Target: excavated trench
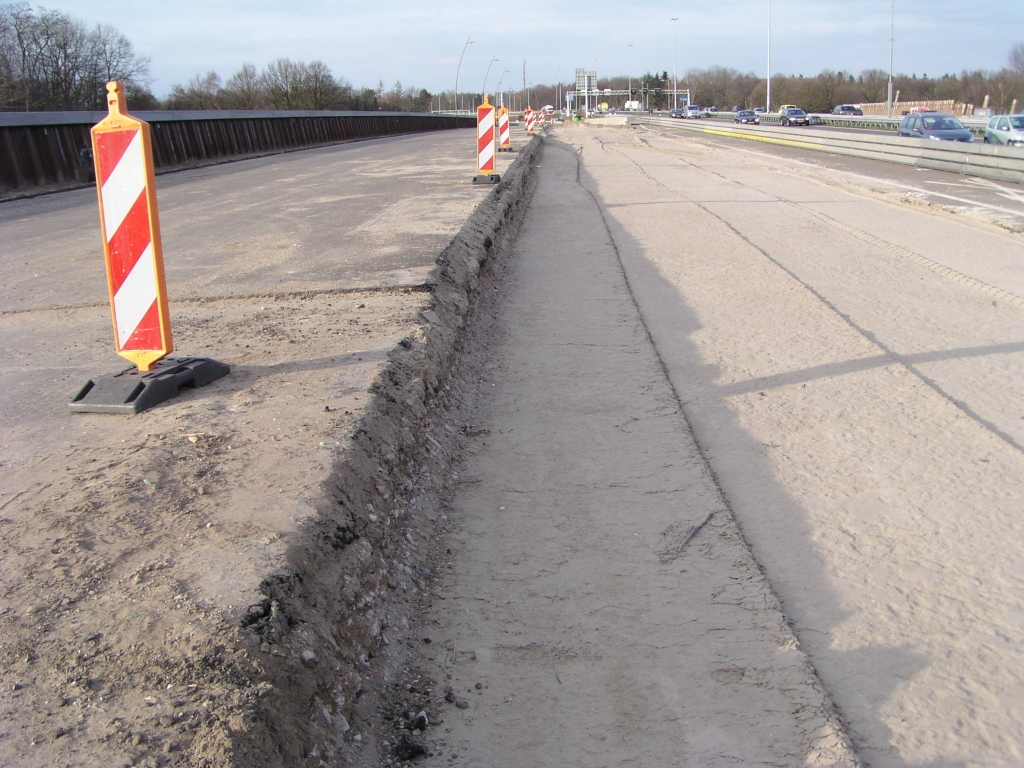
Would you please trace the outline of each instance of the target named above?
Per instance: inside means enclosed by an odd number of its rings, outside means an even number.
[[[189,748],[189,763],[275,766],[357,764],[415,757],[422,752],[414,734],[428,727],[430,703],[444,693],[428,688],[407,665],[413,648],[389,646],[383,631],[408,628],[421,608],[445,520],[442,509],[473,397],[471,331],[485,310],[493,277],[515,238],[530,203],[534,185],[533,170],[543,145],[539,136],[526,145],[499,185],[482,201],[440,256],[427,284],[431,294],[416,326],[393,350],[371,389],[372,398],[319,494],[318,515],[294,538],[283,563],[260,584],[261,599],[248,608],[243,619],[243,644],[257,645],[271,661],[261,663],[259,679],[247,680],[239,687],[248,691],[235,722],[221,716],[218,727],[197,733]]]

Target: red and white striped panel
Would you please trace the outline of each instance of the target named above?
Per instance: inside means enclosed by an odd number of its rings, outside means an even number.
[[[525,114],[526,124],[526,131],[531,134],[535,132],[536,113],[531,110],[527,110]]]
[[[159,350],[163,348],[158,301],[158,279],[146,185],[147,173],[141,129],[97,133],[95,137],[97,171],[100,190],[104,236],[108,247],[108,266],[118,351]]]
[[[478,156],[478,169],[481,174],[489,174],[494,172],[495,168],[495,111],[494,106],[486,102],[477,108],[478,116],[477,148]]]
[[[507,109],[501,108],[498,114],[498,123],[499,145],[503,148],[507,148],[511,146],[510,137],[510,123]]]

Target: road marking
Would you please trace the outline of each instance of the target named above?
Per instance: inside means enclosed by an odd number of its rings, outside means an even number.
[[[707,134],[711,134],[732,137],[736,137],[768,143],[818,150],[824,150],[823,145],[809,142],[805,142],[787,139],[781,139],[754,134],[747,133],[740,131],[728,131],[706,128],[702,132]]]
[[[850,177],[877,184],[888,184],[899,190],[904,190],[934,197],[938,197],[981,209],[1003,213],[1018,218],[1024,217],[1024,211],[1011,209],[996,205],[943,193],[912,185],[896,180],[869,176],[848,170],[832,168],[824,164],[793,158],[781,158],[751,149],[745,149],[723,145],[715,145],[725,148],[777,161],[781,160],[801,165],[818,170],[828,170],[845,174]],[[993,191],[1003,190],[1000,195],[1016,202],[1024,203],[1024,194],[1015,192],[990,181],[978,179],[976,183],[993,186]],[[954,187],[958,185],[954,182],[944,182]],[[929,184],[938,184],[943,182],[928,181]],[[928,171],[932,169],[917,168],[921,171]],[[722,135],[735,135],[722,133]]]
[[[1024,204],[1024,193],[1018,191],[1001,185],[989,180],[975,177],[970,177],[966,183],[984,188],[995,192],[1000,196],[1015,202]]]

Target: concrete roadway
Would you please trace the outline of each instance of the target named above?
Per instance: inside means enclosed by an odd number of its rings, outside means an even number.
[[[557,134],[580,153],[580,179],[602,210],[637,302],[702,450],[733,512],[867,765],[1010,766],[1024,762],[1024,669],[1019,652],[1024,639],[1024,410],[1024,266],[1020,233],[1024,208],[1014,185],[979,185],[955,176],[815,154],[666,131],[565,130]]]
[[[820,176],[830,184],[854,190],[864,188],[871,191],[943,208],[951,212],[975,215],[997,222],[1013,231],[1024,230],[1024,192],[1020,185],[920,168],[807,150],[801,148],[683,132],[662,124],[640,128],[669,135],[684,136],[710,146],[718,146],[750,155],[785,159],[790,165],[823,171]],[[764,126],[772,132],[792,138],[798,138],[803,128],[797,127]]]

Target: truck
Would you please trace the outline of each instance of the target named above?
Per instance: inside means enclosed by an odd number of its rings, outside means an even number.
[[[642,101],[636,100],[629,100],[624,103],[624,111],[639,111],[643,109],[643,105]]]

